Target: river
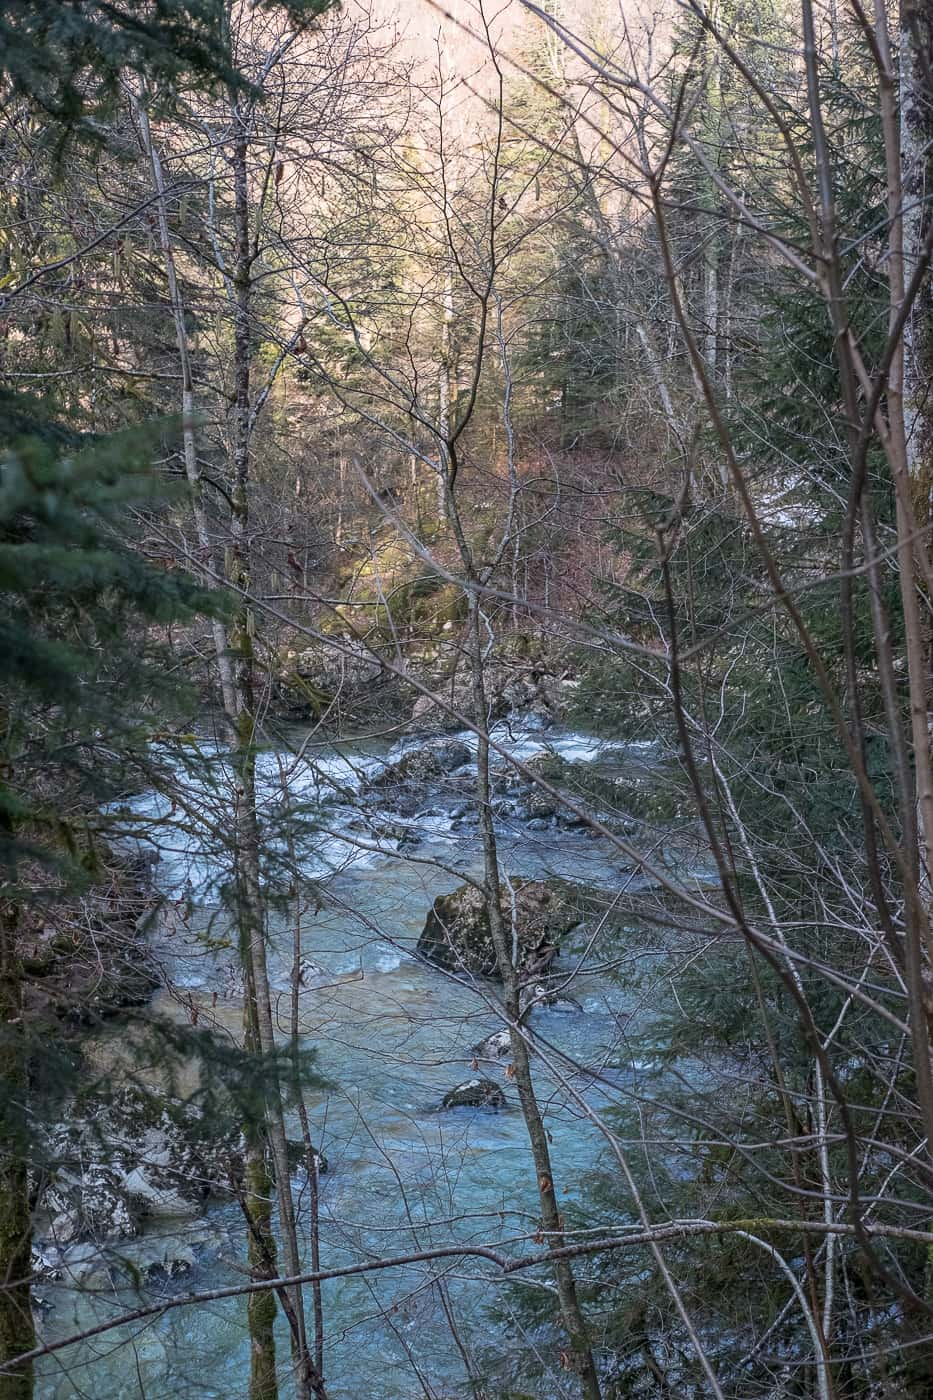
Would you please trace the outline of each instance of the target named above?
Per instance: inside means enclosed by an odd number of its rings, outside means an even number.
[[[460,883],[459,872],[480,870],[476,830],[465,817],[462,781],[426,784],[413,812],[385,808],[390,837],[373,840],[373,827],[360,831],[360,791],[373,795],[372,777],[421,741],[322,749],[293,734],[288,750],[261,755],[264,802],[281,801],[281,780],[314,817],[315,829],[301,838],[300,857],[306,875],[322,881],[323,907],[307,909],[302,918],[302,951],[313,962],[301,994],[301,1031],[330,1087],[307,1092],[313,1132],[329,1163],[321,1191],[323,1262],[329,1266],[465,1240],[487,1244],[526,1240],[536,1231],[536,1187],[517,1099],[501,1065],[483,1067],[507,1092],[506,1111],[438,1111],[443,1092],[470,1076],[471,1047],[498,1026],[494,986],[468,987],[411,956],[431,902]],[[513,1297],[483,1264],[469,1261],[412,1267],[325,1284],[326,1372],[331,1400],[406,1400],[466,1393],[462,1344],[480,1371],[508,1372],[510,1355],[538,1346],[551,1355],[555,1339],[522,1333],[523,1319],[509,1315]],[[42,1362],[37,1393],[46,1400],[85,1395],[100,1400],[194,1396],[222,1400],[245,1395],[249,1356],[242,1299],[173,1311],[141,1329],[123,1328]],[[215,1204],[197,1220],[155,1221],[140,1239],[110,1247],[109,1271],[86,1270],[82,1285],[44,1285],[41,1334],[55,1339],[138,1303],[243,1279],[243,1223],[235,1204]],[[171,987],[156,998],[158,1010],[214,1018],[220,1034],[238,1031],[242,1003],[228,950],[215,946],[225,924],[213,881],[219,870],[206,838],[190,831],[160,838],[156,879],[166,894],[188,903],[184,915],[164,927],[159,948]],[[582,973],[571,988],[583,1011],[535,1010],[534,1031],[587,1067],[609,1065],[621,1086],[642,1068],[635,1054],[628,1056],[620,1018],[630,994],[616,977]],[[500,824],[500,864],[509,875],[563,875],[594,889],[617,888],[622,877],[618,852],[581,829],[518,819],[504,802]],[[574,1094],[598,1106],[603,1092],[585,1072],[557,1084],[539,1064],[536,1073],[562,1199],[578,1198],[602,1146]],[[498,728],[496,739],[523,759],[548,750],[575,762],[623,768],[639,755],[570,731]],[[286,1021],[291,957],[291,924],[284,915],[270,919],[269,969]],[[190,1264],[180,1278],[152,1269],[131,1289],[121,1257],[144,1269],[163,1255]],[[166,815],[165,803],[147,794],[133,802],[136,815]],[[210,792],[214,824],[222,815],[223,783]],[[437,1280],[442,1279],[459,1334],[453,1337]],[[299,1210],[306,1222],[307,1200],[298,1177]],[[550,1396],[567,1395],[556,1370]],[[280,1357],[287,1372],[288,1344],[283,1327]],[[572,936],[561,965],[568,966],[575,946]],[[547,1287],[546,1274],[523,1286]],[[209,806],[202,787],[191,800]]]

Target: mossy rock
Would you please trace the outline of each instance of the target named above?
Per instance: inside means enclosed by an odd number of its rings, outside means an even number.
[[[499,975],[484,893],[473,885],[465,884],[449,894],[440,896],[434,902],[416,948],[425,959],[446,970],[493,978]],[[563,938],[582,921],[580,908],[570,896],[566,883],[554,880],[513,879],[510,883],[514,898],[520,964],[544,944],[558,946]],[[507,884],[502,883],[503,912],[508,924],[511,920],[512,895]]]
[[[436,627],[448,622],[452,623],[462,620],[466,614],[466,598],[462,589],[454,584],[444,584],[438,579],[430,590],[413,593],[410,617],[412,625],[429,625]]]
[[[560,782],[567,777],[569,771],[572,766],[558,754],[549,752],[541,752],[531,756],[526,762],[525,766],[538,777],[550,783]]]
[[[328,631],[343,630],[351,634],[392,638],[398,632],[406,632],[419,625],[437,625],[461,615],[464,604],[461,590],[447,582],[413,553],[407,544],[395,536],[378,543],[373,554],[349,561],[339,574],[345,598],[333,610],[333,618]]]
[[[473,755],[468,745],[456,739],[441,739],[410,749],[394,762],[388,765],[370,781],[373,788],[388,788],[422,784],[439,780],[459,768],[471,762]]]
[[[306,714],[311,718],[319,718],[333,703],[334,697],[333,693],[314,683],[296,670],[284,676],[281,682],[281,692],[279,700],[297,709],[302,715]]]
[[[446,1093],[442,1101],[442,1106],[446,1109],[466,1107],[491,1109],[497,1111],[506,1107],[506,1099],[501,1087],[491,1080],[481,1077],[476,1077],[457,1086]]]

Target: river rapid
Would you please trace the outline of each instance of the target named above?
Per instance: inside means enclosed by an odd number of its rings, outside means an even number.
[[[396,801],[377,786],[379,773],[425,741],[410,738],[395,746],[320,746],[311,735],[291,734],[287,748],[260,755],[261,796],[271,813],[287,794],[309,820],[296,851],[304,875],[319,883],[302,903],[301,1031],[328,1086],[306,1091],[313,1134],[329,1165],[321,1181],[321,1250],[325,1268],[463,1241],[498,1246],[514,1254],[534,1248],[537,1194],[523,1120],[503,1063],[480,1065],[507,1093],[505,1111],[438,1110],[444,1091],[471,1077],[472,1047],[500,1025],[495,985],[468,986],[412,955],[431,903],[481,869],[477,829],[470,821],[467,766]],[[330,1281],[324,1285],[325,1365],[330,1400],[402,1400],[470,1394],[468,1368],[495,1375],[503,1391],[511,1354],[537,1347],[556,1362],[555,1339],[542,1330],[529,1333],[513,1309],[515,1283],[506,1290],[489,1267],[469,1258]],[[154,1008],[182,1020],[195,1015],[216,1025],[218,1035],[239,1035],[242,1004],[217,886],[223,866],[211,842],[225,824],[224,776],[190,788],[190,806],[204,822],[175,822],[164,801],[148,793],[132,801],[134,815],[169,818],[153,847],[157,883],[172,901],[157,946],[167,983]],[[43,1400],[245,1396],[249,1361],[243,1299],[174,1310],[140,1328],[126,1327],[48,1358],[40,1365],[37,1392]],[[243,1281],[243,1222],[235,1203],[210,1204],[198,1218],[153,1221],[139,1238],[96,1252],[88,1245],[77,1277],[42,1286],[42,1338],[59,1338],[139,1304]],[[583,1009],[534,1011],[534,1032],[575,1059],[579,1071],[535,1069],[562,1200],[578,1199],[603,1145],[580,1102],[600,1107],[605,1092],[585,1070],[606,1068],[621,1089],[642,1070],[622,1016],[632,995],[618,977],[584,970],[570,988]],[[529,820],[506,795],[499,804],[500,866],[511,876],[565,876],[591,889],[616,889],[631,876],[611,844],[546,816]],[[651,759],[639,746],[609,745],[567,730],[496,726],[495,741],[524,760],[544,751],[612,773]],[[270,917],[269,966],[283,1030],[287,1028],[293,916]],[[307,1234],[307,1182],[301,1173],[294,1178],[299,1214]],[[279,1334],[283,1397],[289,1395],[287,1335]],[[564,946],[559,968],[571,969],[583,932]],[[555,1364],[545,1397],[567,1395]],[[538,1289],[549,1285],[541,1273],[521,1286]]]

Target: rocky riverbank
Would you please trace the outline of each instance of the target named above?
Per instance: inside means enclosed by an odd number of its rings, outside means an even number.
[[[172,1094],[128,1081],[117,1056],[114,1065],[101,1063],[102,1046],[119,1043],[138,1010],[145,1008],[165,980],[150,938],[164,902],[151,880],[152,868],[148,860],[106,850],[99,877],[81,897],[51,905],[20,934],[25,1001],[37,1036],[36,1069],[60,1094],[58,1122],[32,1123],[32,1193],[35,1235],[34,1268],[39,1279],[89,1280],[110,1273],[105,1246],[136,1239],[154,1221],[195,1219],[208,1199],[233,1191],[242,1165],[240,1135],[229,1123]],[[190,1265],[191,1243],[180,1238],[150,1252],[150,1265],[170,1274]],[[160,1076],[157,1026],[150,1022],[153,1081]],[[166,1055],[178,1055],[178,1045],[167,1045]]]
[[[44,918],[37,914],[20,927],[19,943],[25,1002],[31,1024],[40,1028],[52,1022],[58,1031],[94,1026],[131,1008],[147,1004],[161,979],[151,948],[149,934],[153,920],[158,917],[160,901],[151,879],[151,865],[143,858],[107,851],[105,868],[83,896],[46,906]]]
[[[362,731],[377,719],[405,725],[423,734],[452,733],[474,718],[471,674],[463,661],[463,640],[452,632],[434,645],[407,651],[406,675],[397,674],[394,648],[385,667],[380,660],[378,638],[371,645],[353,636],[342,639],[339,650],[322,646],[284,648],[275,659],[272,678],[272,702],[276,713],[292,722],[323,722],[340,728],[343,733]],[[575,695],[577,681],[575,665],[565,650],[541,638],[509,634],[493,649],[484,674],[489,722],[507,718],[549,726],[562,722]]]

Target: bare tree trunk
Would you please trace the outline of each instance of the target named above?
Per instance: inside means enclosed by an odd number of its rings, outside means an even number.
[[[320,1271],[320,1202],[319,1179],[322,1159],[313,1143],[301,1076],[300,1043],[300,991],[302,983],[302,905],[297,873],[298,866],[293,829],[289,823],[286,832],[286,842],[290,868],[293,872],[295,908],[292,936],[292,952],[290,1010],[291,1087],[299,1117],[309,1189],[309,1224],[311,1269],[316,1273]],[[320,1388],[317,1393],[323,1395],[324,1359],[324,1320],[322,1287],[319,1279],[311,1284],[314,1336],[314,1367]],[[284,764],[279,764],[280,781],[284,790],[287,774]]]
[[[704,260],[704,318],[705,324],[704,355],[711,372],[716,373],[719,333],[718,321],[719,305],[719,282],[718,257],[713,236],[711,233],[707,239]]]
[[[294,984],[292,1026],[293,1072],[293,1089],[295,1093],[305,1155],[305,1162],[309,1188],[310,1265],[313,1272],[320,1273],[320,1182],[321,1158],[313,1144],[307,1107],[302,1090],[299,1056],[299,1027],[296,1002],[298,989],[300,934],[296,924],[296,948],[293,969]],[[324,1317],[322,1287],[319,1279],[311,1283],[314,1336],[314,1369],[319,1379],[317,1394],[323,1395],[324,1363]]]
[[[673,402],[656,346],[645,323],[640,321],[635,324],[635,332],[642,345],[668,427],[678,439],[682,436],[681,429],[676,417]]]
[[[251,1278],[257,1281],[274,1279],[277,1273],[274,1235],[272,1227],[272,1183],[268,1169],[265,1137],[259,1125],[245,1124],[245,1172],[243,1206],[247,1227],[247,1256]],[[275,1292],[271,1289],[250,1294],[247,1305],[247,1318],[250,1343],[250,1368],[248,1400],[278,1400],[278,1387],[274,1330],[277,1308]],[[244,1042],[247,1053],[258,1057],[260,1050],[255,995],[247,957],[241,947],[241,959],[244,969]]]
[[[709,215],[703,220],[704,338],[704,356],[711,375],[716,376],[718,368],[719,333],[719,283],[720,233],[718,217],[718,192],[711,178],[705,180],[704,202]],[[721,158],[721,115],[722,111],[721,72],[722,55],[719,45],[708,32],[706,38],[707,59],[705,140],[710,160],[718,165]],[[711,20],[716,25],[719,21],[719,0],[714,0],[707,9]]]
[[[438,370],[438,417],[439,439],[437,498],[439,519],[444,520],[446,513],[446,497],[449,472],[449,455],[448,446],[451,430],[452,393],[451,388],[451,337],[453,317],[453,284],[449,262],[445,271],[440,362]]]
[[[899,57],[900,117],[900,170],[903,223],[904,283],[910,285],[931,219],[929,201],[933,193],[933,14],[923,0],[903,0],[900,16]],[[930,521],[933,486],[933,406],[930,401],[933,364],[933,282],[927,273],[904,327],[904,408],[908,470],[913,487],[914,508],[921,527]]]
[[[911,480],[911,436],[923,446],[923,415],[918,404],[907,405],[907,379],[916,379],[919,360],[916,335],[912,354],[897,328],[907,291],[907,266],[916,264],[920,250],[915,244],[907,251],[904,215],[909,198],[903,184],[904,115],[897,112],[895,70],[885,12],[880,0],[876,0],[879,92],[885,151],[889,221],[888,244],[889,325],[893,343],[887,382],[887,432],[884,445],[896,494],[897,558],[904,626],[916,805],[916,813],[904,814],[905,846],[910,869],[915,872],[915,888],[907,890],[909,949],[917,944],[913,976],[921,978],[925,988],[933,958],[933,934],[929,898],[933,859],[933,764],[930,752],[929,705],[929,640],[921,595],[924,567],[918,553],[927,543],[916,535],[921,521],[915,517],[912,495],[917,483]],[[918,1084],[926,1089],[927,1120],[933,1133],[933,1080],[929,1066],[929,993],[921,990],[927,1027],[924,1049],[927,1059],[923,1074],[918,1069]],[[929,80],[920,76],[911,94],[921,111]],[[907,27],[911,38],[920,34],[919,21]],[[923,63],[918,49],[915,64],[919,71]],[[924,326],[921,306],[918,325]],[[925,164],[929,153],[921,153]]]
[[[168,222],[164,174],[160,157],[153,140],[147,110],[139,100],[132,98],[132,104],[139,126],[142,143],[150,164],[156,193],[159,237],[178,348],[182,385],[182,427],[184,464],[191,495],[200,564],[206,568],[214,564],[214,553],[203,496],[203,484],[198,463],[195,430],[195,400],[184,305],[178,281]],[[218,671],[225,711],[229,715],[236,713],[236,704],[232,663],[229,653],[226,627],[219,618],[213,618],[212,628]]]
[[[469,596],[469,639],[474,717],[478,732],[476,768],[476,796],[483,845],[485,894],[492,939],[503,984],[516,1085],[527,1130],[537,1180],[542,1228],[554,1250],[564,1244],[563,1223],[558,1205],[546,1129],[536,1097],[527,1045],[521,1032],[520,982],[503,916],[495,827],[492,814],[489,769],[488,718],[481,617],[478,599],[473,592]],[[569,1367],[579,1377],[582,1395],[588,1400],[600,1400],[601,1392],[583,1313],[579,1303],[573,1269],[569,1262],[561,1259],[553,1263],[562,1320],[569,1341]]]
[[[261,1057],[264,1049],[255,965],[264,973],[264,950],[259,881],[259,859],[255,804],[252,625],[250,611],[244,599],[231,628],[231,640],[235,666],[233,703],[228,716],[235,733],[238,795],[234,835],[237,878],[237,913],[240,956],[244,972],[244,1023],[247,1050]],[[248,533],[249,409],[250,372],[249,319],[250,275],[245,134],[240,116],[234,157],[237,245],[235,292],[235,395],[232,426],[233,502],[231,560],[234,584],[248,590],[250,580]],[[250,1264],[260,1278],[276,1275],[276,1249],[272,1226],[272,1185],[268,1167],[266,1133],[258,1123],[247,1124],[247,1192],[245,1206],[248,1223]],[[250,1311],[251,1361],[249,1400],[278,1400],[274,1332],[275,1307],[270,1296]]]
[[[238,787],[234,840],[240,955],[244,973],[244,1045],[249,1053],[259,1056],[263,1051],[253,945],[263,939],[259,881],[258,837],[255,820],[255,769],[253,753],[251,636],[248,616],[243,609],[233,625],[234,664],[226,628],[219,620],[214,622],[214,644],[225,712],[237,750]],[[181,366],[184,462],[191,495],[199,551],[205,564],[210,564],[213,551],[203,500],[194,429],[194,394],[184,310],[170,238],[164,175],[145,107],[135,99],[133,104],[156,190],[159,234]],[[236,305],[236,400],[234,412],[233,451],[235,483],[233,520],[235,583],[248,586],[246,477],[248,472],[249,403],[248,320],[249,273],[247,241],[245,257],[237,261],[237,270],[246,270],[245,301]],[[272,1226],[272,1184],[268,1168],[266,1135],[261,1125],[247,1123],[244,1209],[248,1232],[247,1253],[252,1276],[259,1281],[276,1277],[276,1249]],[[249,1400],[277,1400],[278,1390],[274,1328],[276,1312],[275,1293],[271,1290],[250,1296],[247,1307],[251,1358]],[[245,316],[246,335],[239,333]],[[245,194],[245,146],[243,162]]]
[[[30,1288],[32,1225],[24,1144],[16,1141],[16,1132],[9,1133],[0,1153],[0,1364],[32,1350],[36,1343]],[[22,1019],[22,987],[16,939],[16,912],[6,904],[0,910],[0,1080],[13,1112],[28,1090],[28,1058]],[[32,1364],[0,1373],[0,1400],[31,1400],[35,1388]]]
[[[733,299],[737,265],[743,244],[743,228],[740,224],[735,230],[732,240],[721,319],[723,344],[721,359],[725,362],[722,366],[722,376],[726,401],[731,401],[733,394],[733,373],[734,355],[733,332]]]
[[[345,523],[347,462],[345,452],[341,449],[338,454],[338,481],[337,516],[335,530],[335,543],[338,548],[342,546],[344,538]]]
[[[233,630],[237,711],[237,766],[239,785],[236,831],[241,949],[248,975],[258,1048],[263,1058],[274,1062],[276,1052],[260,887],[260,847],[255,784],[255,742],[256,710],[253,635],[255,618],[247,600],[251,582],[249,522],[250,439],[253,425],[250,386],[251,345],[250,334],[253,252],[250,238],[247,121],[237,100],[233,103],[235,134],[232,159],[236,245],[233,275],[234,297],[234,400],[231,428],[231,452],[233,471],[232,558],[235,584],[242,599]],[[286,1273],[293,1276],[301,1271],[282,1099],[274,1081],[267,1106],[266,1133],[272,1158]],[[301,1287],[295,1286],[287,1291],[294,1363],[296,1400],[305,1400],[312,1394],[324,1396],[323,1382],[313,1373],[307,1343]]]
[[[910,286],[933,218],[928,201],[933,197],[933,15],[924,0],[903,0],[900,17],[899,49],[900,147],[899,151],[903,233],[903,283]],[[920,532],[926,532],[933,521],[933,278],[927,270],[905,323],[903,337],[903,406],[906,464],[913,515]],[[933,707],[933,639],[928,602],[922,614],[922,651],[926,676],[926,715],[922,720],[929,729],[929,712]],[[929,535],[921,533],[914,547],[919,551],[929,552]],[[929,894],[933,872],[925,871],[925,887]]]

